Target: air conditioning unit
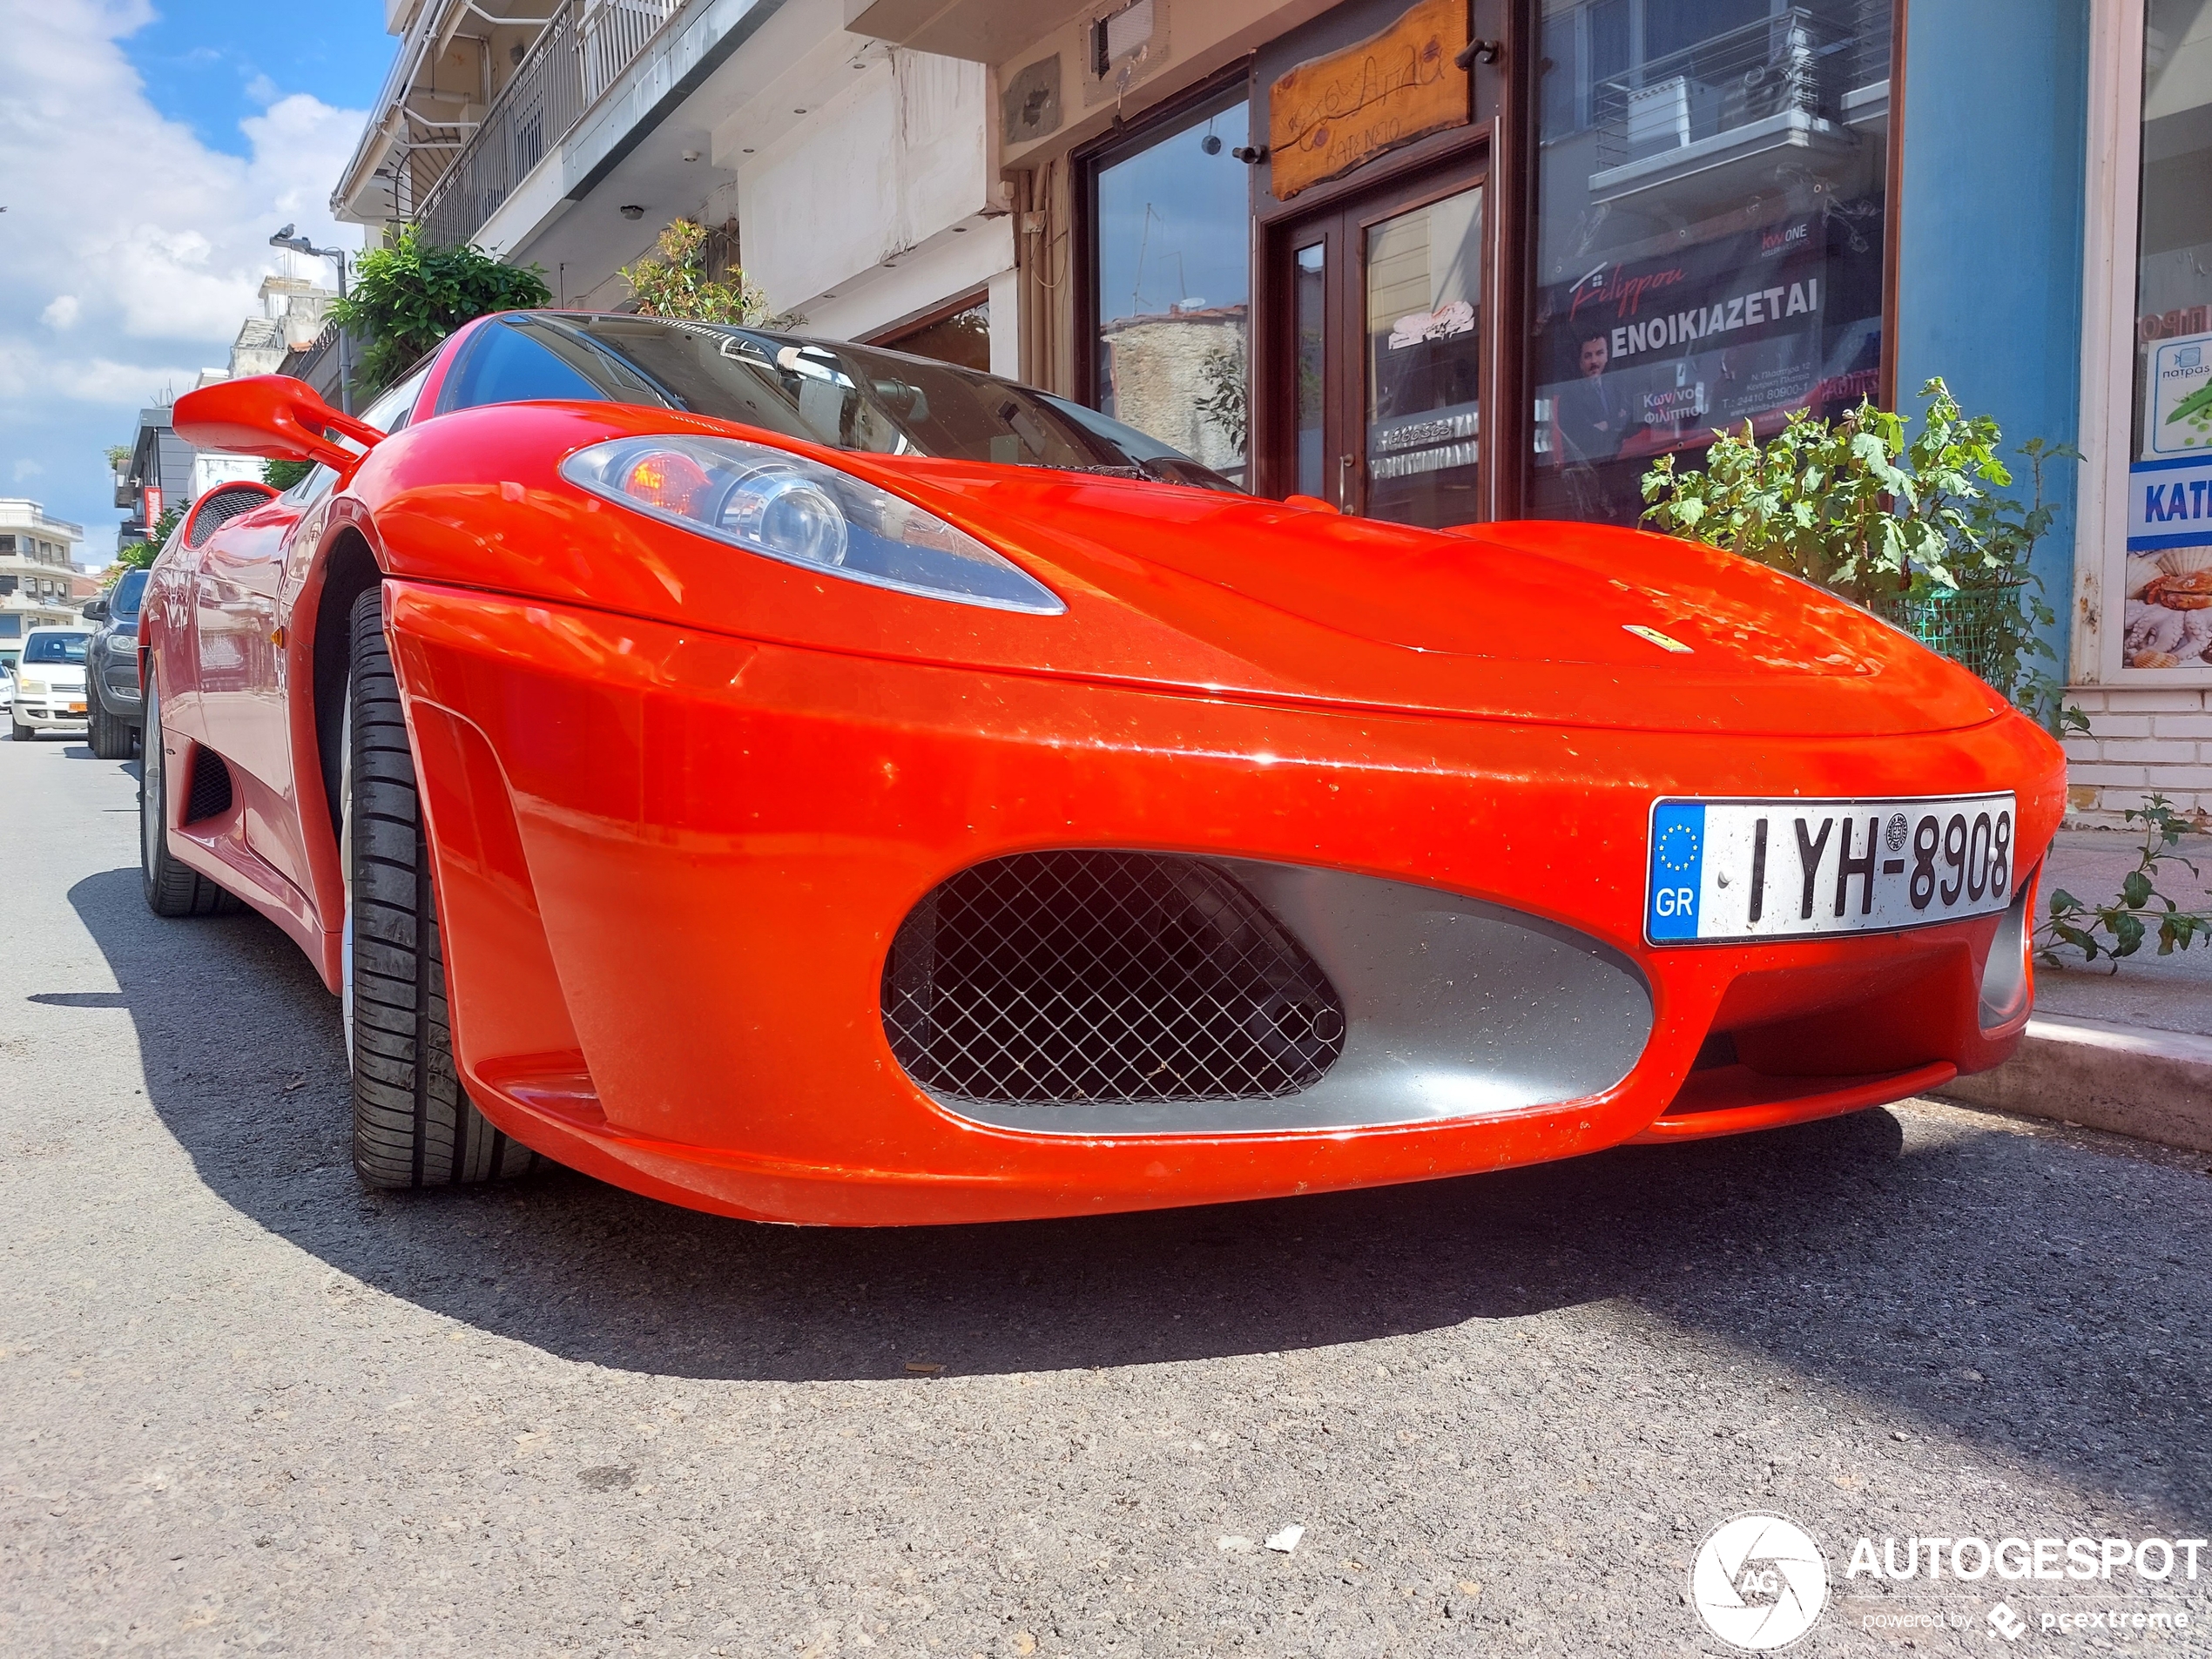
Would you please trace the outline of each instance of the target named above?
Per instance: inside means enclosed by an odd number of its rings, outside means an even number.
[[[1715,132],[1720,96],[1716,88],[1686,76],[1678,76],[1628,93],[1626,137],[1631,158],[1640,158],[1686,145]]]

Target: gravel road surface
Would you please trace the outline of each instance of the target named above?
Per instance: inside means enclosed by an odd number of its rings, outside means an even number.
[[[135,770],[54,740],[0,745],[0,1653],[626,1655],[1723,1655],[1689,1597],[1688,1566],[1712,1528],[1747,1510],[1792,1518],[1826,1555],[1826,1610],[1793,1653],[2212,1652],[2212,1549],[2190,1579],[1893,1580],[1845,1570],[1858,1538],[2174,1538],[2212,1532],[2212,1190],[2203,1159],[1919,1103],[1792,1130],[1390,1191],[1078,1222],[883,1233],[767,1229],[670,1209],[568,1173],[463,1195],[367,1195],[349,1170],[338,1010],[296,949],[258,917],[161,922],[143,907],[135,863]],[[2026,1627],[2009,1644],[1986,1621],[2001,1599]]]

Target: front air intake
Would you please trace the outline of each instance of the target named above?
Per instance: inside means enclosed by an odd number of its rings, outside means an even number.
[[[268,489],[248,483],[236,482],[222,485],[203,496],[196,505],[186,534],[186,546],[196,549],[203,545],[226,521],[255,509],[273,497]]]
[[[232,779],[223,757],[205,747],[194,748],[190,786],[182,822],[188,825],[219,816],[228,812],[233,803]]]
[[[901,925],[887,957],[881,988],[882,1019],[894,1056],[918,1084],[947,1101],[1036,1105],[1264,1099],[1294,1094],[1316,1083],[1342,1054],[1346,1023],[1335,988],[1293,937],[1222,866],[1202,858],[1123,852],[1067,851],[1015,855],[970,867],[927,894]]]

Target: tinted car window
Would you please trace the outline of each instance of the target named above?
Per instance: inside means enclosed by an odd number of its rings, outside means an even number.
[[[360,416],[364,423],[388,435],[396,432],[408,424],[415,401],[428,373],[428,365],[425,364],[376,399]]]
[[[143,569],[134,569],[125,573],[118,583],[111,597],[110,616],[117,619],[136,616],[142,605],[144,594],[151,572]]]
[[[496,324],[483,328],[468,346],[441,397],[441,408],[449,409],[504,402],[543,400],[603,401],[608,395],[549,346],[550,331]]]
[[[441,400],[442,408],[536,398],[586,398],[685,410],[846,450],[926,455],[1162,479],[1231,491],[1236,486],[1172,449],[1092,413],[995,377],[906,354],[737,327],[628,316],[522,314],[486,327],[471,343]]]
[[[84,664],[90,635],[84,633],[34,633],[26,641],[22,658],[24,665],[49,664]]]

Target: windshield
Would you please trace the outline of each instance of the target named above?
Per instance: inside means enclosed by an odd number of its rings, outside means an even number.
[[[124,575],[118,583],[111,597],[110,616],[118,620],[136,616],[141,607],[144,592],[151,574],[145,569],[133,569]]]
[[[25,666],[42,664],[83,664],[85,661],[89,634],[82,632],[35,632],[28,636],[21,659]]]
[[[487,326],[469,342],[440,395],[440,410],[537,399],[604,400],[698,413],[841,449],[883,455],[914,455],[1147,478],[1234,492],[1236,485],[1172,449],[1090,411],[1004,380],[897,353],[730,327],[623,315],[519,314]]]

